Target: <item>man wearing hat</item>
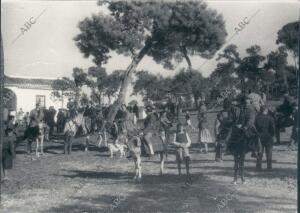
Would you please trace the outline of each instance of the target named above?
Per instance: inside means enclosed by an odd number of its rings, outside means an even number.
[[[25,139],[27,139],[27,152],[28,154],[31,153],[31,147],[32,141],[36,140],[39,134],[39,128],[38,124],[43,121],[44,117],[43,109],[41,108],[39,103],[37,103],[36,106],[36,108],[31,111],[29,116],[30,118],[29,126],[26,131],[25,134]]]
[[[272,153],[273,141],[273,137],[275,133],[275,124],[274,120],[270,114],[269,116],[268,109],[265,105],[261,107],[261,112],[257,115],[255,123],[255,126],[259,135],[262,145],[262,151],[257,160],[257,166],[256,164],[257,169],[261,169],[262,167],[262,161],[264,149],[266,150],[267,168],[267,169],[271,170],[272,168]]]
[[[247,96],[244,101],[245,101],[245,107],[241,112],[239,119],[239,122],[238,127],[243,129],[245,133],[246,138],[248,142],[247,143],[252,152],[252,157],[256,157],[257,156],[256,151],[256,146],[260,144],[255,143],[258,139],[258,133],[255,127],[256,111],[255,107],[252,105],[251,101]]]

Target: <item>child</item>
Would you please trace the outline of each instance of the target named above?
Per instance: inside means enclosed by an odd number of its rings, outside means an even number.
[[[203,153],[203,147],[204,145],[205,149],[204,153],[207,154],[208,152],[208,143],[212,143],[212,139],[209,131],[206,127],[207,119],[206,112],[207,110],[204,102],[202,100],[200,103],[200,108],[198,112],[198,129],[199,131],[198,136],[198,140],[200,144],[200,153]]]
[[[177,126],[177,132],[174,136],[174,140],[173,143],[177,148],[176,154],[176,158],[178,169],[179,175],[181,175],[181,163],[184,159],[186,166],[186,173],[188,178],[189,176],[189,167],[190,161],[189,148],[191,144],[191,142],[190,138],[188,134],[184,129],[182,124],[180,122]]]
[[[192,125],[191,120],[191,118],[189,113],[190,112],[186,111],[185,118],[186,122],[185,120],[185,126],[190,127],[191,127],[192,131],[195,131],[197,129]]]

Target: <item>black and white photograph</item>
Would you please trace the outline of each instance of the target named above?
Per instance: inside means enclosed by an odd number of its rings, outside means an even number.
[[[298,213],[298,122],[300,10],[300,2],[296,0],[232,1],[224,0],[45,0],[1,0],[1,57],[0,92],[0,212],[7,213],[172,213]]]

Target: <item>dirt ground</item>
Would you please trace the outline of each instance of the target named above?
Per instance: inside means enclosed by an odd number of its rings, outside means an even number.
[[[255,170],[255,160],[247,155],[245,165],[245,172],[246,184],[241,184],[240,179],[237,185],[232,185],[233,175],[233,158],[226,155],[223,162],[214,162],[213,143],[208,154],[201,154],[195,139],[197,135],[192,135],[193,144],[191,150],[191,168],[192,178],[191,182],[187,183],[184,176],[178,176],[174,153],[170,153],[165,164],[165,172],[164,176],[159,175],[159,157],[143,158],[142,166],[143,172],[142,183],[137,183],[132,179],[134,175],[134,165],[131,159],[117,157],[110,159],[106,151],[93,147],[87,152],[83,152],[80,145],[75,146],[72,155],[66,156],[62,154],[63,145],[62,141],[47,142],[45,146],[45,154],[37,159],[34,155],[25,155],[23,143],[18,146],[14,169],[9,172],[9,180],[2,185],[2,198],[0,212],[113,212],[246,212],[297,212],[297,151],[288,149],[286,143],[274,147],[273,158],[273,171],[267,171],[265,162],[260,173]],[[283,135],[282,140],[287,141],[289,132]]]

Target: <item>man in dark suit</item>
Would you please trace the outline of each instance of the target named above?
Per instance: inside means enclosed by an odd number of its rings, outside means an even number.
[[[268,113],[268,108],[262,105],[261,110],[261,111],[256,118],[255,122],[255,126],[258,132],[262,145],[262,151],[259,155],[257,159],[257,161],[256,168],[260,170],[262,167],[262,161],[264,149],[266,150],[267,168],[267,169],[271,170],[272,168],[272,155],[273,141],[273,137],[275,133],[275,123],[273,118]]]

